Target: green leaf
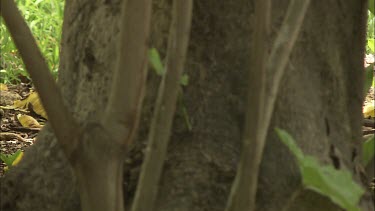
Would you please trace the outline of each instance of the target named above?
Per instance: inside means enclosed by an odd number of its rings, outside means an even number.
[[[17,150],[15,153],[8,155],[1,153],[0,154],[0,159],[9,167],[11,167],[13,162],[14,162],[15,159],[19,156],[22,151],[21,150]]]
[[[189,76],[187,74],[183,74],[180,79],[180,85],[185,86],[187,86],[189,82]]]
[[[40,4],[43,0],[38,0],[33,4],[37,5]]]
[[[276,128],[276,132],[281,140],[297,158],[299,167],[300,167],[303,183],[305,187],[330,198],[335,203],[342,208],[349,211],[360,211],[357,205],[364,192],[363,188],[356,183],[354,181],[350,172],[346,170],[337,170],[330,166],[322,166],[317,159],[311,156],[304,156],[300,148],[295,143],[294,139],[284,130]]]
[[[151,48],[150,50],[149,48],[149,61],[152,67],[155,71],[157,74],[161,76],[165,74],[165,68],[164,68],[158,52],[155,48]]]
[[[375,5],[374,0],[369,0],[369,9],[372,14],[375,14]]]
[[[2,153],[0,153],[0,158],[7,166],[11,166],[12,162],[10,160],[8,156]]]
[[[362,162],[364,166],[367,166],[372,159],[374,158],[375,152],[375,136],[373,135],[365,141],[362,146]]]
[[[304,158],[303,152],[302,151],[296,144],[294,140],[289,133],[288,133],[284,130],[277,128],[275,128],[275,130],[278,136],[281,140],[289,149],[297,158],[299,162],[303,160]]]
[[[375,52],[375,39],[371,38],[368,38],[367,41],[367,45],[369,48],[372,54],[373,53]]]
[[[372,86],[373,80],[374,75],[373,74],[374,65],[372,64],[370,65],[369,66],[365,68],[365,76],[364,91],[364,95],[365,97],[368,92],[371,86]]]
[[[332,201],[344,209],[350,211],[360,211],[357,205],[361,197],[365,191],[352,179],[352,176],[349,171],[345,170],[337,170],[330,166],[321,166],[317,159],[311,156],[305,156],[301,170],[303,180],[303,184],[308,188],[317,192],[322,195],[329,197]]]

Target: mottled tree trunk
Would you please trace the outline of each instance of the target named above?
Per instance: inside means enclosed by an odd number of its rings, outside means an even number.
[[[332,155],[338,159],[340,168],[348,168],[360,183],[357,162],[360,151],[362,91],[363,71],[362,73],[366,19],[366,1],[312,1],[299,37],[282,81],[268,135],[264,158],[261,165],[257,199],[257,211],[281,210],[300,186],[301,180],[293,157],[277,138],[273,129],[277,126],[291,133],[305,153],[317,156],[323,163],[332,164]],[[197,0],[194,4],[191,38],[185,71],[189,76],[189,84],[184,89],[177,111],[157,201],[157,210],[170,211],[220,211],[224,209],[234,177],[239,156],[247,89],[246,72],[250,66],[250,48],[254,13],[252,1],[236,0],[229,1]],[[99,120],[107,102],[117,52],[121,0],[94,1],[90,0],[67,1],[65,15],[59,81],[65,99],[76,117],[83,126],[87,120]],[[59,210],[79,210],[79,201],[72,172],[48,125],[40,134],[37,143],[28,150],[20,165],[1,179],[1,210]],[[147,94],[144,104],[140,133],[125,167],[125,177],[126,208],[131,202],[142,155],[140,149],[144,146],[159,80],[157,75],[150,71]],[[151,44],[165,56],[170,17],[170,0],[155,0]],[[303,191],[290,210],[340,210],[326,198],[309,191]],[[288,0],[272,1],[272,38],[276,35],[284,16]],[[365,196],[362,201],[363,210],[373,210],[369,197]],[[192,130],[186,125],[185,107],[192,125]],[[330,148],[334,149],[334,155],[330,154]],[[272,77],[271,71],[266,77]]]

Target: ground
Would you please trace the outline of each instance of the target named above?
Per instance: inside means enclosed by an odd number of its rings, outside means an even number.
[[[6,109],[7,106],[12,106],[14,101],[26,98],[32,90],[32,87],[30,83],[28,84],[22,83],[17,85],[7,85],[7,90],[1,90],[0,93],[1,98],[0,105],[2,107],[0,111],[1,119],[0,147],[0,152],[4,154],[10,154],[14,153],[18,150],[25,150],[28,146],[32,145],[35,141],[40,128],[27,128],[22,126],[18,120],[17,117],[18,114],[26,114],[32,116],[42,125],[47,121],[32,111],[32,109],[19,110],[13,109]],[[0,166],[0,176],[4,176],[4,169],[5,165],[3,161],[1,161]]]

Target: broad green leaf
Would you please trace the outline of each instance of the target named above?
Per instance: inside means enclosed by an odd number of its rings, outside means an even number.
[[[362,146],[362,162],[364,166],[367,166],[370,161],[374,158],[375,152],[375,136],[373,135],[365,141]]]
[[[281,140],[290,150],[296,157],[301,171],[302,180],[305,187],[330,198],[335,203],[342,208],[348,211],[360,211],[357,205],[364,192],[363,188],[356,183],[354,181],[349,171],[345,170],[337,170],[330,166],[322,166],[317,159],[311,156],[305,156],[297,145],[292,137],[284,130],[276,128],[276,132]]]
[[[375,14],[375,5],[374,0],[369,0],[369,9],[372,14]]]
[[[373,81],[374,74],[373,76],[373,74],[374,64],[373,64],[369,65],[369,66],[365,68],[365,78],[364,91],[364,95],[365,97],[367,93],[372,85]]]
[[[155,48],[151,48],[150,50],[149,48],[149,61],[152,67],[156,72],[160,76],[165,74],[165,70],[164,68],[158,52]]]
[[[0,153],[0,159],[8,166],[10,166],[12,163],[11,159],[9,158],[10,157],[2,153]]]
[[[352,176],[349,171],[345,170],[337,170],[330,165],[326,166],[322,166],[317,160],[317,159],[311,156],[305,156],[301,169],[301,172],[303,180],[303,184],[308,188],[317,192],[322,195],[329,197],[332,201],[344,209],[350,211],[361,211],[357,206],[361,196],[363,195],[364,191],[352,178]]]
[[[0,154],[0,158],[6,165],[10,167],[17,158],[18,157],[22,154],[22,151],[21,150],[17,150],[15,153],[8,155],[1,153]]]

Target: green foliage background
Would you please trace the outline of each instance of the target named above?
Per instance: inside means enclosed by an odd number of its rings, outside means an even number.
[[[57,75],[59,60],[59,53],[63,16],[64,4],[65,0],[16,0],[17,5],[31,30],[54,76]],[[28,76],[22,61],[2,18],[1,17],[0,26],[0,49],[1,53],[0,76],[0,83],[15,83],[19,82],[19,76]]]
[[[375,28],[375,5],[374,0],[369,0],[368,20],[367,31],[367,44],[366,53],[369,54],[374,54],[375,50],[374,48],[375,42],[375,32],[374,34]]]

